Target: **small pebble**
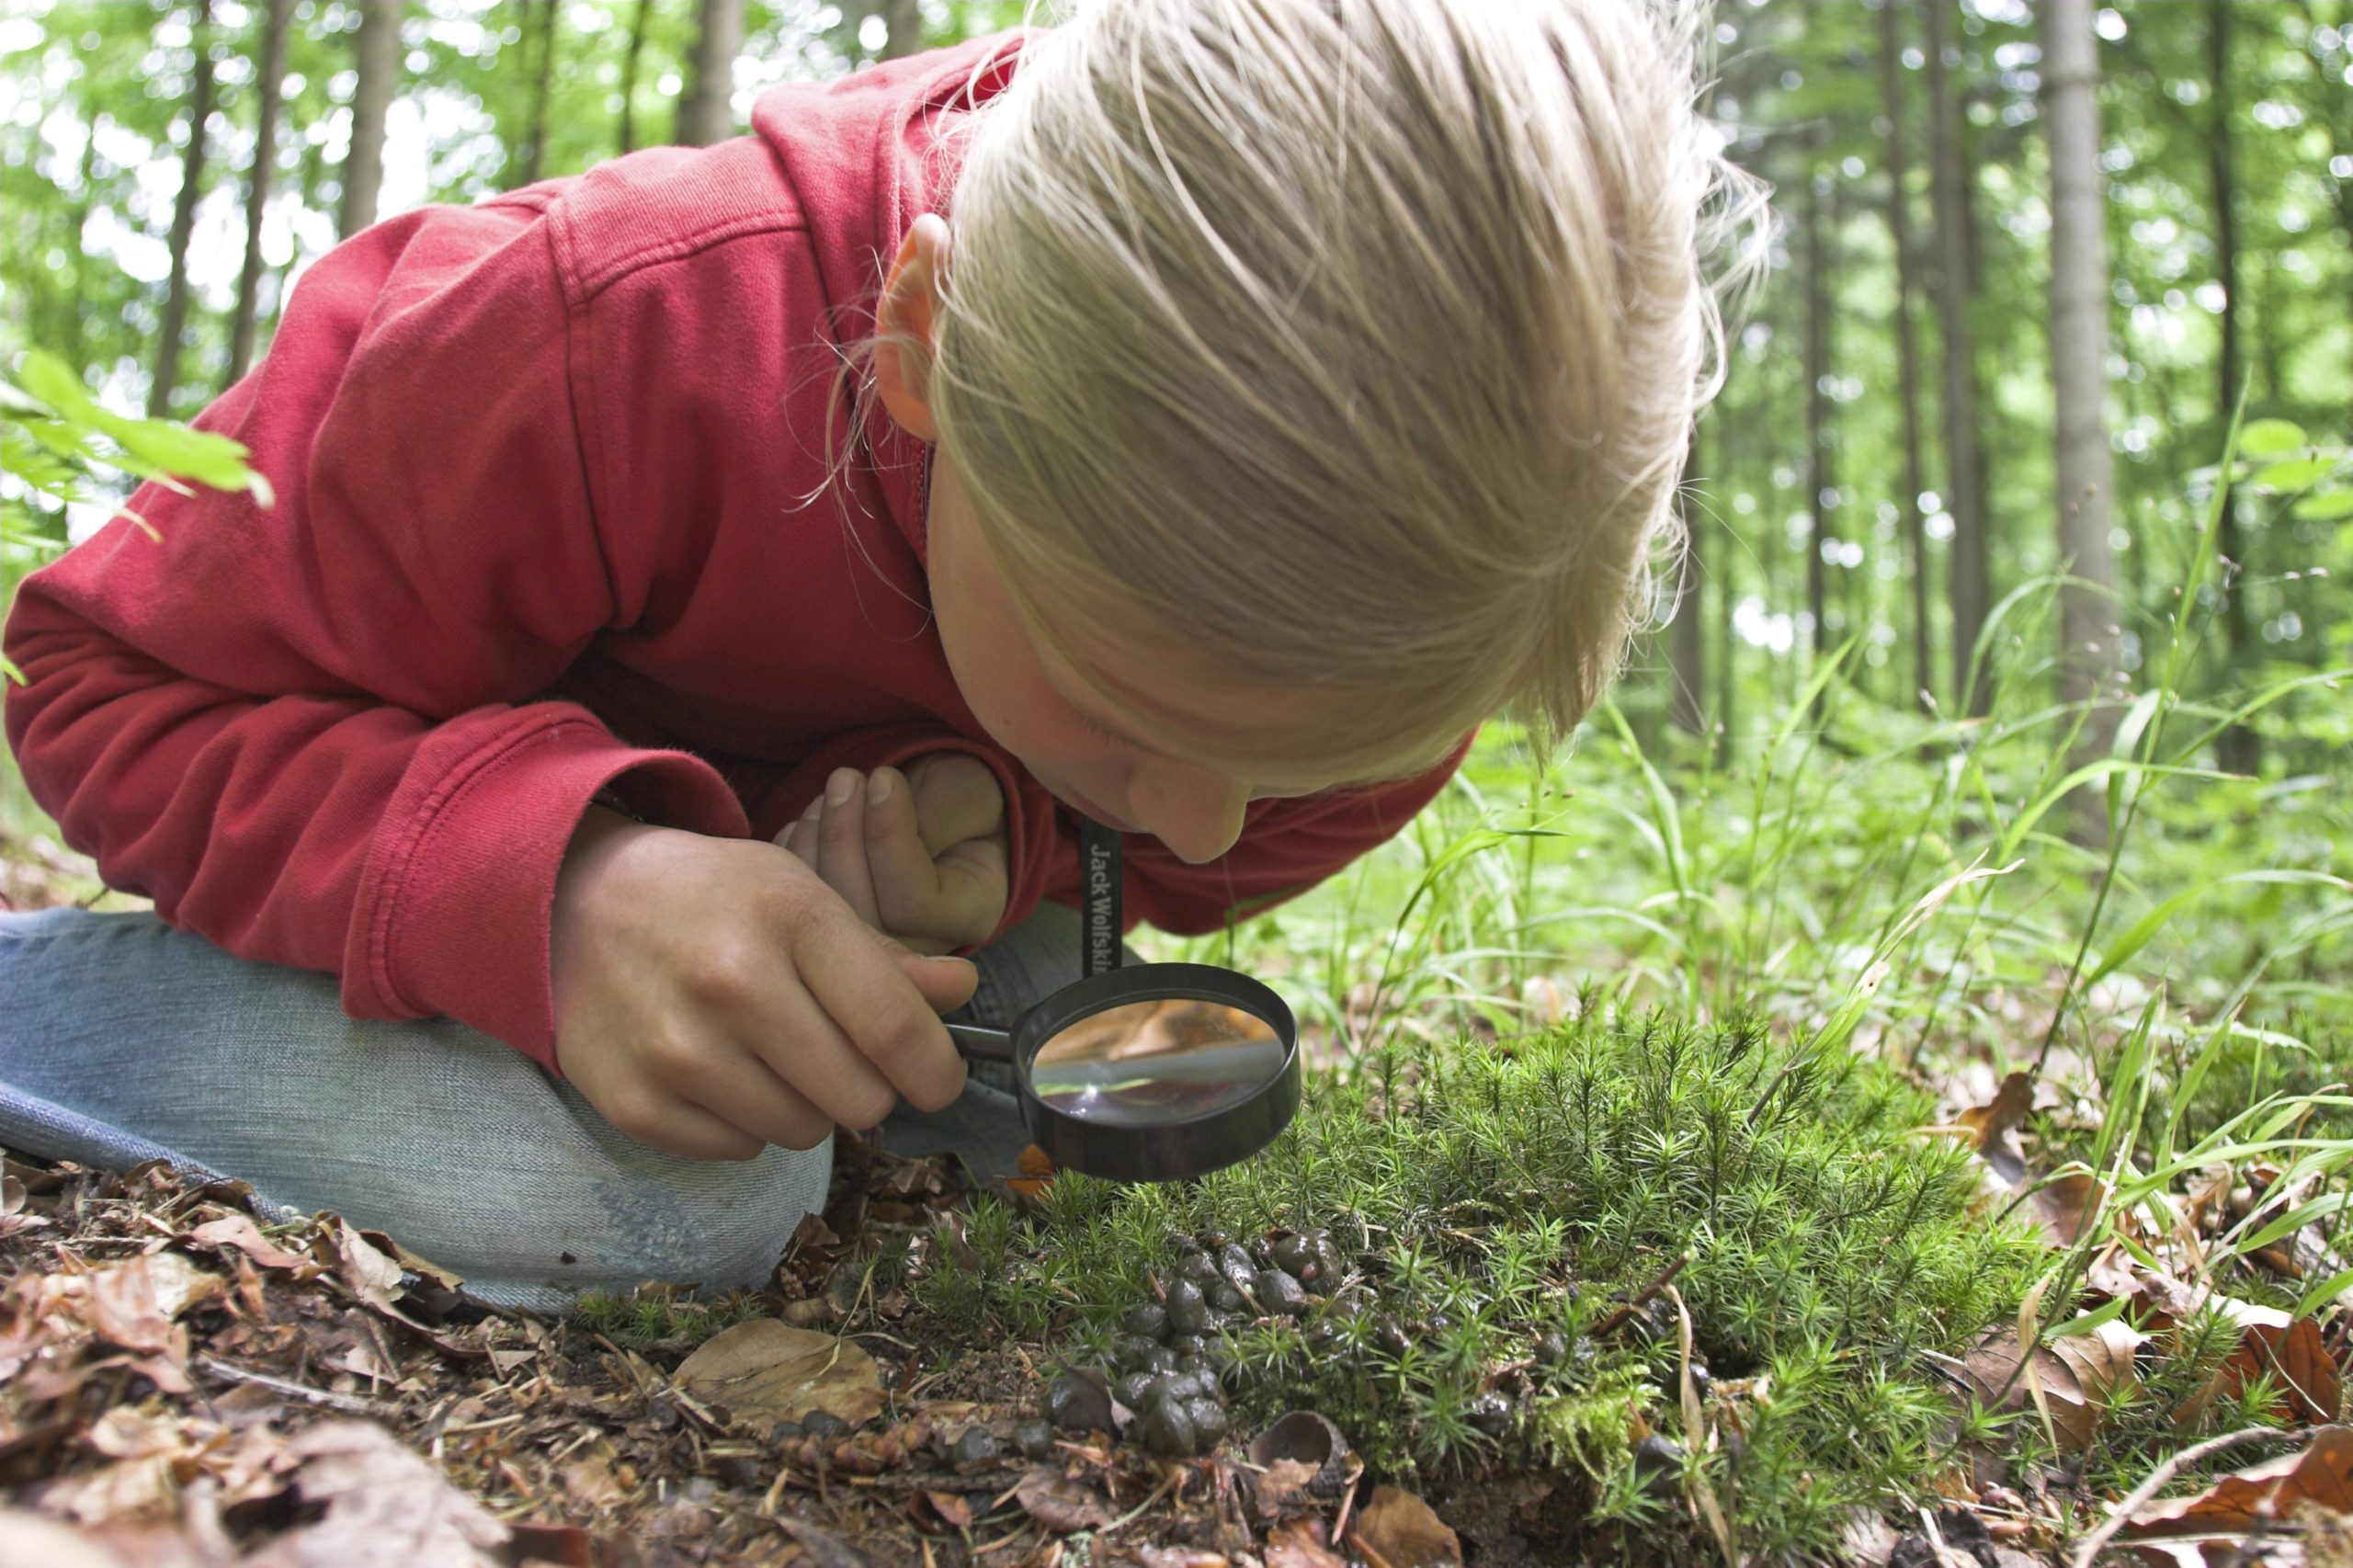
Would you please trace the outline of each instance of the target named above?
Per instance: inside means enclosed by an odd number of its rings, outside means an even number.
[[[1115,1344],[1111,1358],[1113,1365],[1120,1371],[1132,1371],[1149,1368],[1154,1352],[1165,1352],[1165,1347],[1155,1341],[1134,1335],[1124,1335]]]
[[[1510,1401],[1499,1392],[1489,1392],[1475,1398],[1467,1413],[1467,1419],[1473,1427],[1490,1437],[1503,1437],[1512,1426],[1512,1408]]]
[[[1184,1258],[1179,1270],[1180,1278],[1206,1291],[1219,1282],[1222,1277],[1215,1259],[1206,1253],[1197,1252]]]
[[[1165,1307],[1157,1303],[1149,1302],[1138,1306],[1130,1313],[1125,1324],[1130,1335],[1158,1341],[1165,1339],[1170,1328],[1168,1314]]]
[[[1142,1408],[1149,1395],[1162,1381],[1161,1375],[1150,1370],[1138,1370],[1123,1375],[1114,1386],[1114,1398],[1131,1411]]]
[[[1034,1418],[1025,1418],[1015,1423],[1012,1429],[1012,1441],[1017,1449],[1029,1460],[1041,1460],[1051,1458],[1054,1451],[1054,1441],[1051,1428],[1047,1422]]]
[[[1185,1410],[1193,1426],[1197,1451],[1206,1451],[1223,1439],[1229,1428],[1228,1413],[1221,1401],[1207,1396],[1198,1396],[1185,1403]]]
[[[1541,1365],[1552,1367],[1563,1366],[1569,1361],[1572,1351],[1572,1343],[1568,1335],[1558,1330],[1550,1330],[1539,1336],[1534,1350],[1535,1359]]]
[[[998,1462],[1004,1455],[1004,1443],[984,1426],[976,1426],[965,1431],[951,1447],[949,1455],[951,1465],[960,1470],[977,1469]]]
[[[1239,1292],[1246,1292],[1254,1283],[1259,1267],[1246,1250],[1238,1245],[1228,1244],[1218,1254],[1218,1267],[1224,1279]]]
[[[768,1444],[772,1447],[801,1440],[808,1435],[807,1430],[801,1422],[787,1420],[775,1423],[767,1436]]]
[[[1075,1371],[1058,1376],[1049,1387],[1047,1415],[1056,1427],[1068,1432],[1111,1431],[1113,1426],[1109,1391],[1098,1381]]]
[[[1633,1466],[1637,1475],[1643,1478],[1644,1489],[1654,1494],[1672,1495],[1679,1487],[1684,1454],[1681,1445],[1665,1436],[1654,1433],[1637,1444],[1633,1452]]]
[[[809,1437],[824,1439],[838,1437],[849,1432],[851,1428],[848,1423],[839,1416],[823,1409],[815,1409],[802,1417],[801,1424]]]
[[[1179,1358],[1176,1353],[1168,1346],[1156,1345],[1145,1355],[1141,1369],[1158,1373],[1172,1373],[1178,1369]]]
[[[1165,1312],[1170,1327],[1179,1335],[1199,1335],[1207,1325],[1208,1309],[1201,1286],[1188,1278],[1180,1280],[1168,1290]]]
[[[1383,1314],[1375,1330],[1374,1342],[1377,1347],[1392,1358],[1402,1356],[1409,1346],[1410,1341],[1399,1321],[1392,1315]]]
[[[1200,1356],[1210,1343],[1205,1335],[1198,1332],[1172,1335],[1166,1343],[1169,1348],[1176,1353],[1181,1362],[1185,1358]]]
[[[1269,1268],[1260,1273],[1256,1279],[1256,1293],[1261,1309],[1272,1314],[1295,1318],[1305,1314],[1309,1306],[1308,1297],[1301,1282],[1290,1274],[1278,1268]]]
[[[1198,1433],[1189,1409],[1183,1403],[1161,1401],[1154,1403],[1139,1424],[1139,1435],[1143,1446],[1153,1452],[1174,1458],[1188,1458],[1197,1451]]]
[[[1249,1304],[1245,1293],[1230,1280],[1222,1279],[1214,1288],[1210,1299],[1211,1303],[1218,1312],[1230,1314],[1245,1312]]]

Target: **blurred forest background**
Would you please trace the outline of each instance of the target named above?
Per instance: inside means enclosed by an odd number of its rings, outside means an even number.
[[[1887,704],[1984,710],[1998,680],[2051,676],[2058,647],[1991,642],[1982,676],[1963,693],[1978,634],[2006,591],[2064,562],[2124,595],[2112,655],[2128,682],[2144,644],[2133,611],[2167,614],[2239,388],[2262,428],[2268,462],[2226,511],[2213,596],[2222,644],[2201,678],[2218,688],[2343,658],[2353,630],[2340,586],[2353,562],[2353,496],[2325,493],[2326,454],[2303,443],[2341,434],[2353,376],[2353,10],[2345,0],[2179,0],[2082,9],[2106,274],[2106,344],[2091,371],[2112,497],[2082,517],[2054,468],[2053,149],[2043,29],[2024,0],[1729,0],[1717,15],[1718,78],[1707,105],[1736,158],[1777,190],[1771,276],[1738,332],[1729,381],[1693,452],[1690,590],[1670,628],[1645,649],[1622,700],[1648,741],[1670,721],[1734,737],[1802,687],[1816,653],[1855,638],[1854,683]],[[664,141],[705,142],[740,131],[757,91],[1017,22],[1016,0],[7,0],[0,25],[0,350],[45,347],[89,373],[116,407],[189,417],[265,351],[282,299],[341,233],[422,201],[464,201]],[[2257,767],[2264,744],[2342,747],[2353,734],[2353,703],[2286,704],[2228,737],[2234,766]]]
[[[1706,110],[1733,158],[1774,187],[1769,268],[1734,325],[1726,388],[1697,431],[1688,485],[1688,556],[1616,699],[1560,767],[1532,767],[1504,723],[1416,830],[1343,880],[1227,940],[1222,956],[1322,981],[1310,1010],[1365,1039],[1364,989],[1376,1014],[1441,994],[1499,1021],[1524,1012],[1547,964],[1609,972],[1622,993],[1822,1020],[1918,920],[1905,912],[1984,858],[2032,870],[1971,888],[1963,929],[1922,947],[1911,987],[1870,985],[1872,1014],[1941,1030],[1960,1012],[1997,1061],[2130,959],[2229,1040],[2244,1008],[2305,1040],[2353,1019],[2353,709],[2339,677],[2353,672],[2353,478],[2343,446],[2353,379],[2353,0],[1721,0]],[[280,302],[338,235],[422,201],[465,201],[654,144],[733,135],[767,84],[823,76],[1018,22],[1013,0],[0,0],[0,356],[37,347],[82,370],[115,411],[190,417],[266,350]],[[0,483],[10,581],[108,515],[32,495],[18,476]],[[0,763],[0,838],[52,833]],[[2020,995],[2056,992],[2056,1012],[2000,1020]],[[2102,1007],[2131,1010],[2144,993],[2108,987]],[[2234,462],[2222,460],[2242,393],[2245,423]]]

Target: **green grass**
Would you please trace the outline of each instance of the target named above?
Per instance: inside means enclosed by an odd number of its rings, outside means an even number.
[[[1268,1155],[1190,1187],[1121,1187],[1064,1175],[1033,1222],[984,1199],[969,1228],[978,1269],[937,1268],[918,1278],[926,1305],[1024,1338],[1061,1338],[1080,1359],[1100,1355],[1120,1316],[1175,1275],[1178,1237],[1328,1227],[1359,1276],[1307,1319],[1231,1330],[1225,1380],[1240,1413],[1256,1421],[1301,1404],[1329,1415],[1383,1472],[1435,1483],[1496,1466],[1553,1465],[1580,1477],[1593,1527],[1665,1528],[1688,1518],[1635,1473],[1635,1422],[1680,1439],[1688,1457],[1682,1485],[1719,1497],[1745,1544],[1768,1553],[1814,1551],[1834,1542],[1847,1507],[1925,1496],[1943,1466],[1954,1402],[1925,1352],[1952,1352],[1983,1324],[2014,1312],[2041,1255],[2022,1227],[1973,1214],[1976,1173],[1949,1140],[1915,1137],[1929,1105],[1896,1074],[1842,1050],[1809,1051],[1744,1022],[1696,1028],[1652,1016],[1602,1021],[1597,1009],[1582,1020],[1485,1051],[1407,1043],[1371,1052],[1347,1076],[1319,1083],[1302,1117]],[[1698,1356],[1727,1394],[1707,1403],[1697,1433],[1680,1410],[1678,1337],[1643,1313],[1608,1328],[1619,1307],[1688,1255],[1673,1283],[1690,1309]],[[1546,1365],[1539,1342],[1558,1333],[1572,1354]],[[1744,1448],[1736,1466],[1723,1442],[1736,1429]],[[1483,1427],[1477,1402],[1502,1396]]]

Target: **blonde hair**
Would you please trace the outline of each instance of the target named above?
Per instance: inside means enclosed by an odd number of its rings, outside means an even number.
[[[1152,732],[1176,707],[1100,679],[1095,656],[1108,650],[1176,683],[1228,681],[1299,696],[1218,726],[1233,759],[1279,744],[1352,779],[1402,777],[1433,763],[1478,721],[1508,707],[1546,747],[1573,729],[1614,676],[1660,553],[1677,537],[1673,504],[1693,416],[1721,381],[1722,325],[1705,260],[1724,229],[1754,230],[1763,190],[1728,167],[1692,103],[1705,9],[1667,0],[1095,0],[1027,43],[1012,85],[972,119],[949,213],[953,238],[930,386],[938,434],[1024,620],[1128,719]]]

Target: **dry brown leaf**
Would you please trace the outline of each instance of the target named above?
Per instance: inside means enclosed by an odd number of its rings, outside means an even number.
[[[2054,1436],[2063,1452],[2079,1452],[2087,1448],[2108,1404],[2130,1392],[2133,1385],[2133,1355],[2145,1337],[2120,1322],[2112,1319],[2087,1333],[2063,1336],[2035,1351],[2029,1370],[2021,1371],[2018,1335],[2008,1326],[1987,1332],[1970,1351],[1963,1363],[1970,1384],[1989,1408],[2046,1410]]]
[[[697,1400],[724,1406],[731,1416],[764,1429],[780,1421],[800,1421],[814,1410],[824,1410],[858,1427],[880,1415],[884,1403],[880,1371],[870,1356],[854,1342],[767,1319],[757,1319],[730,1327],[697,1348],[676,1370],[676,1382]]]
[[[2284,1519],[2295,1506],[2306,1503],[2336,1515],[2353,1515],[2353,1428],[2336,1425],[2316,1429],[2303,1451],[2222,1476],[2200,1494],[2151,1504],[2124,1529],[2132,1537],[2252,1532],[2260,1522]]]
[[[254,1221],[244,1214],[233,1214],[197,1226],[184,1240],[212,1248],[234,1248],[262,1267],[293,1272],[298,1279],[307,1279],[323,1271],[322,1266],[310,1256],[284,1249],[262,1235]]]
[[[1289,1511],[1313,1506],[1312,1501],[1302,1495],[1319,1471],[1320,1465],[1290,1459],[1274,1460],[1256,1479],[1254,1506],[1260,1517],[1271,1520]]]
[[[294,1487],[305,1502],[324,1507],[324,1517],[288,1534],[244,1560],[241,1568],[494,1568],[498,1559],[490,1553],[510,1539],[505,1526],[384,1429],[368,1422],[336,1421],[307,1428],[286,1444],[285,1458],[299,1466]]]
[[[71,1526],[36,1513],[0,1506],[0,1568],[129,1568],[123,1557]]]
[[[339,1219],[335,1222],[337,1253],[341,1261],[340,1277],[356,1297],[370,1305],[392,1311],[402,1292],[403,1271],[399,1262],[369,1241],[357,1228]]]
[[[40,1490],[40,1504],[48,1512],[90,1526],[165,1522],[176,1514],[179,1495],[172,1458],[165,1452],[151,1452],[64,1476]]]
[[[818,1527],[787,1515],[779,1515],[775,1522],[799,1544],[812,1568],[870,1568],[870,1561],[864,1553]]]
[[[1195,1548],[1180,1547],[1145,1546],[1138,1552],[1142,1568],[1230,1568],[1230,1560],[1222,1554]]]
[[[1461,1568],[1462,1554],[1459,1538],[1419,1496],[1392,1487],[1378,1486],[1351,1525],[1347,1540],[1374,1568]]]
[[[2086,1170],[2058,1175],[2034,1189],[2027,1203],[2027,1212],[2050,1246],[2061,1249],[2073,1247],[2101,1213],[2109,1194],[2105,1184]]]
[[[1050,1530],[1064,1533],[1100,1528],[1117,1517],[1107,1499],[1092,1488],[1047,1465],[1030,1469],[1015,1488],[1015,1498],[1028,1514]]]
[[[164,1252],[120,1260],[94,1270],[86,1278],[86,1312],[91,1329],[102,1338],[128,1349],[162,1353],[174,1347],[173,1321],[190,1307],[227,1293],[227,1280],[202,1269],[180,1254]]]
[[[1346,1568],[1345,1560],[1329,1547],[1323,1519],[1309,1516],[1293,1520],[1269,1532],[1262,1555],[1266,1568]]]
[[[970,1501],[961,1494],[941,1490],[925,1489],[922,1494],[939,1519],[954,1529],[967,1529],[972,1524],[974,1517]]]
[[[2342,1396],[2340,1370],[2325,1346],[2318,1324],[2312,1318],[2293,1319],[2286,1311],[2221,1297],[2213,1304],[2241,1330],[2240,1346],[2218,1371],[2212,1382],[2189,1403],[2199,1409],[2219,1398],[2233,1397],[2250,1383],[2268,1376],[2282,1392],[2272,1414],[2296,1424],[2334,1421],[2339,1414]]]
[[[2034,1091],[2034,1077],[2026,1072],[2013,1072],[2003,1079],[1990,1102],[1959,1111],[1955,1118],[1956,1124],[1971,1129],[1976,1138],[1976,1148],[1983,1153],[2025,1119],[2030,1108]]]

